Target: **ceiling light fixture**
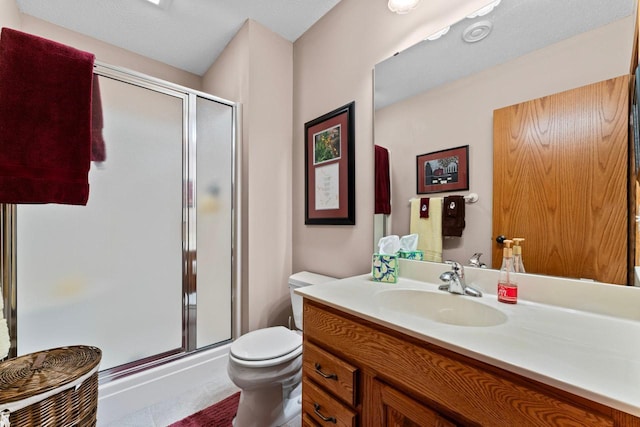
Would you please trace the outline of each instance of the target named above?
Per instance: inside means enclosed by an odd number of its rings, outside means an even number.
[[[388,6],[389,10],[398,14],[406,14],[417,6],[420,0],[388,0]]]
[[[171,0],[146,0],[150,3],[156,6],[166,10],[169,6],[169,4]]]
[[[425,40],[433,41],[438,39],[444,35],[447,34],[450,29],[450,26],[448,26],[444,28],[435,33],[434,33],[427,37],[426,38]]]
[[[481,8],[466,17],[472,19],[478,17],[483,16],[491,12],[494,8],[500,4],[501,0],[496,0],[492,2]]]

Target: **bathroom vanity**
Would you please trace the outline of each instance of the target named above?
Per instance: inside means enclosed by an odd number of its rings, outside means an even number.
[[[303,425],[372,426],[442,426],[469,425],[498,426],[546,426],[555,425],[594,426],[640,426],[640,320],[523,300],[511,306],[498,303],[493,292],[476,299],[437,291],[437,284],[403,277],[395,284],[374,283],[368,274],[298,291],[304,296]],[[640,290],[592,284],[595,293],[622,290],[624,300]],[[484,273],[489,284],[493,272]],[[474,285],[487,289],[480,279]]]

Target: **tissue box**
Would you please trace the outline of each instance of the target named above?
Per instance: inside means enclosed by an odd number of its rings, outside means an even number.
[[[372,261],[372,275],[374,281],[393,283],[397,282],[399,266],[398,261],[398,255],[374,254]]]
[[[424,260],[424,252],[421,250],[410,251],[406,251],[400,250],[399,253],[399,257],[404,259],[417,260]]]

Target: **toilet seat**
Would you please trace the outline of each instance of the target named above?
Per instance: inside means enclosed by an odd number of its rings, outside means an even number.
[[[302,352],[302,337],[297,333],[282,326],[277,326],[256,330],[248,333],[242,336],[232,343],[230,350],[230,358],[236,363],[242,366],[251,367],[267,367],[272,366],[289,361],[299,356]]]

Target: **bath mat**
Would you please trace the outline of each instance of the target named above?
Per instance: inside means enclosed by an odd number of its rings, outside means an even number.
[[[233,418],[236,416],[240,395],[240,391],[210,406],[177,422],[170,425],[169,427],[231,427]]]

